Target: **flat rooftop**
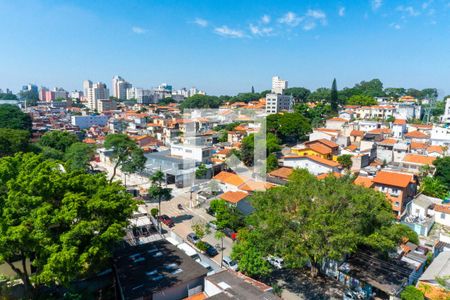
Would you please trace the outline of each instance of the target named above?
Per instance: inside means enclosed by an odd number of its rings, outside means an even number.
[[[206,280],[212,283],[224,291],[207,299],[221,300],[222,299],[254,299],[275,300],[279,300],[280,298],[272,293],[271,288],[263,283],[257,281],[239,273],[234,272],[226,270],[207,277]]]
[[[208,271],[203,267],[172,244],[164,240],[159,240],[154,242],[118,250],[115,254],[113,259],[115,271],[122,294],[127,299],[133,299],[145,296],[149,296],[155,293],[176,285],[182,285],[200,277],[205,277]]]

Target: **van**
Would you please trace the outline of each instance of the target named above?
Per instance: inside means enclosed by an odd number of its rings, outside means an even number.
[[[237,262],[233,260],[229,257],[224,255],[222,263],[225,267],[234,271],[236,271],[238,270],[238,266]]]

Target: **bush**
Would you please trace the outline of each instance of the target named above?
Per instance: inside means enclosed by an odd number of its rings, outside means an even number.
[[[199,250],[203,252],[206,251],[208,247],[207,246],[205,242],[201,241],[199,241],[196,245],[196,246]]]
[[[402,291],[401,295],[401,299],[404,300],[424,300],[424,296],[422,292],[418,289],[413,286],[408,286]]]
[[[154,218],[155,217],[158,215],[159,210],[156,208],[152,208],[151,210],[151,214]]]

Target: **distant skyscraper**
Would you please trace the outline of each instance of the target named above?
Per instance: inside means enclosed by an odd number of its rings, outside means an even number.
[[[91,110],[98,110],[98,101],[101,100],[105,100],[109,99],[109,91],[106,85],[106,84],[100,82],[93,84],[89,81],[85,81],[86,85],[86,86],[91,85],[87,89],[86,97],[88,106]],[[84,83],[82,87],[85,87]]]
[[[84,97],[85,99],[83,100],[88,101],[88,91],[91,87],[92,89],[93,84],[91,80],[84,80],[83,83],[83,91]]]
[[[46,92],[49,90],[45,87],[41,87],[39,91],[39,100],[42,101],[47,101],[46,98]]]
[[[30,91],[36,94],[37,96],[38,94],[38,87],[36,85],[32,84],[27,84],[29,85],[26,85],[22,87],[22,91]]]
[[[272,77],[272,93],[277,94],[283,94],[284,90],[288,88],[288,81],[284,80],[277,76],[273,76],[275,77]]]
[[[117,98],[118,99],[125,100],[127,97],[127,89],[131,88],[132,84],[128,82],[121,77],[117,75],[113,77],[112,82],[112,90],[113,96]]]

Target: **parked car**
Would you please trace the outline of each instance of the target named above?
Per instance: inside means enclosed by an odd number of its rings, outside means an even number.
[[[216,230],[217,230],[217,224],[213,221],[212,221],[208,223],[208,226],[213,229]]]
[[[279,257],[273,256],[272,255],[268,257],[267,260],[271,265],[278,269],[282,269],[283,265],[283,259]]]
[[[225,235],[233,240],[233,241],[236,240],[237,234],[236,236],[236,232],[232,231],[234,230],[228,228],[224,228],[223,231]]]
[[[236,271],[238,270],[238,266],[237,262],[233,260],[229,257],[224,255],[222,263],[225,267],[234,271]]]
[[[205,252],[209,257],[213,257],[219,254],[218,253],[218,252],[215,247],[210,244],[205,242],[206,247],[206,251]]]
[[[189,233],[187,236],[187,240],[191,243],[195,245],[196,244],[201,240],[195,235],[197,234],[193,233]]]
[[[159,218],[160,221],[169,227],[173,227],[175,225],[172,219],[168,216],[164,214],[165,215],[161,215]]]
[[[214,214],[213,210],[210,209],[212,208],[206,208],[205,210],[207,214],[212,215],[210,216],[215,216],[215,212]]]

